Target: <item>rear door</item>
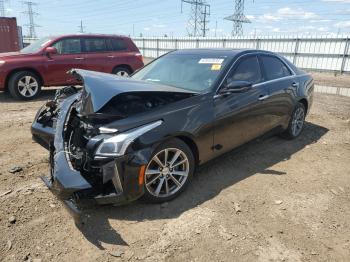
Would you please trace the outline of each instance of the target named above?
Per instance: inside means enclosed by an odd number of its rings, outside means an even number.
[[[47,71],[46,74],[46,78],[50,85],[55,85],[74,84],[77,82],[75,78],[66,72],[74,68],[84,68],[84,55],[82,51],[82,44],[80,38],[74,37],[76,38],[68,38],[60,39],[51,45],[56,48],[58,53],[45,58],[47,59],[46,63],[46,67]]]
[[[245,55],[240,59],[229,73],[225,81],[239,80],[251,82],[253,86],[250,90],[239,93],[232,93],[228,95],[219,95],[214,98],[215,124],[214,141],[215,155],[221,154],[230,150],[266,132],[268,128],[266,121],[266,112],[264,106],[264,98],[268,96],[268,90],[265,85],[259,84],[264,81],[257,55]]]
[[[288,123],[289,119],[294,108],[294,98],[296,95],[297,89],[299,86],[297,79],[294,74],[288,66],[278,57],[273,55],[261,54],[259,57],[266,80],[265,84],[268,89],[269,97],[266,101],[266,109],[268,110],[269,120],[270,125],[271,123],[271,128]]]
[[[87,37],[83,39],[83,43],[85,55],[85,69],[89,70],[101,72],[111,73],[113,68],[113,63],[111,60],[114,54],[109,49],[107,45],[107,39],[104,37]]]
[[[132,62],[131,59],[134,58],[134,54],[129,50],[123,38],[114,37],[112,38],[108,38],[107,41],[107,45],[109,49],[111,52],[111,56],[109,56],[109,61],[114,65],[112,71],[111,69],[111,73],[116,66],[120,65],[127,65],[131,67]]]

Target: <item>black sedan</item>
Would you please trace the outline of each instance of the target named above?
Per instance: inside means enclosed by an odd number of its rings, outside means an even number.
[[[50,154],[51,175],[43,178],[47,186],[74,211],[79,212],[77,208],[85,203],[120,204],[141,198],[151,202],[169,201],[179,195],[190,182],[196,167],[271,130],[277,130],[284,138],[291,139],[298,137],[302,131],[305,117],[311,106],[314,86],[312,77],[297,68],[285,58],[270,52],[253,50],[211,49],[196,49],[171,52],[155,60],[128,78],[121,78],[113,75],[77,69],[70,72],[83,83],[83,89],[79,92],[73,87],[67,87],[57,92],[55,99],[47,103],[39,110],[32,126],[33,139],[49,150]]]

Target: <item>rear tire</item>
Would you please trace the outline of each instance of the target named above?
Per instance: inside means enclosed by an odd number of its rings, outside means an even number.
[[[130,69],[124,66],[119,66],[120,67],[116,67],[115,70],[114,68],[112,73],[120,77],[127,77],[132,73]]]
[[[298,102],[293,112],[289,122],[288,127],[281,135],[283,138],[291,140],[297,138],[302,132],[304,125],[305,120],[306,112],[305,106],[302,103]]]
[[[41,82],[38,76],[35,74],[29,71],[21,71],[14,74],[10,77],[8,85],[8,89],[12,97],[16,99],[23,100],[29,100],[33,99],[37,97],[41,91]]]
[[[145,171],[144,187],[145,193],[141,199],[151,203],[160,203],[169,201],[175,198],[184,191],[192,179],[195,168],[195,160],[191,149],[181,139],[171,139],[158,146],[154,151]]]

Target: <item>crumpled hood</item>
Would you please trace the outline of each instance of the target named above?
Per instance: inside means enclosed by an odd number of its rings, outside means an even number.
[[[85,116],[91,114],[96,113],[113,98],[122,93],[143,92],[166,92],[195,94],[197,93],[183,89],[144,81],[135,80],[131,78],[118,77],[116,75],[80,69],[73,69],[69,72],[83,83],[83,89],[81,97],[81,102],[80,113]]]

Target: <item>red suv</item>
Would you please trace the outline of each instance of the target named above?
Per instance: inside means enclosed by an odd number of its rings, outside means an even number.
[[[130,38],[124,36],[104,35],[83,35],[68,35],[57,37],[48,37],[41,39],[18,52],[10,53],[0,53],[0,90],[8,90],[14,98],[26,100],[32,99],[40,93],[42,86],[55,86],[77,84],[75,78],[65,72],[73,68],[78,68],[115,74],[119,76],[126,76],[144,66],[141,53]]]

